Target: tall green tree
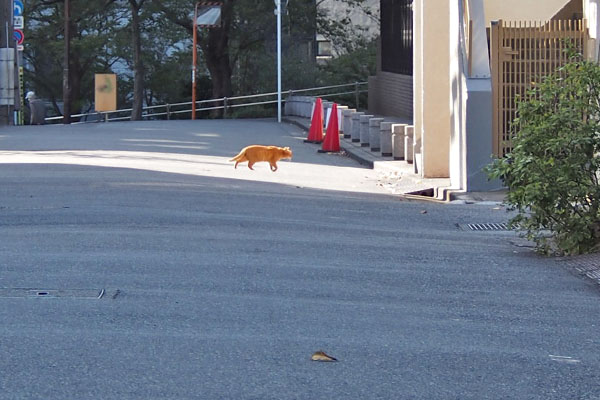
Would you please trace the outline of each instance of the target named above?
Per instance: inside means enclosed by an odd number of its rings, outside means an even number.
[[[72,50],[69,65],[74,113],[91,109],[94,97],[93,82],[95,72],[115,72],[119,79],[118,99],[120,105],[133,104],[132,119],[140,119],[143,104],[179,102],[189,99],[191,70],[192,22],[195,0],[71,0],[72,26]],[[235,94],[259,93],[276,90],[276,18],[273,13],[275,6],[272,0],[223,0],[222,25],[217,28],[199,30],[199,73],[197,79],[197,89],[203,98],[229,97]],[[28,38],[25,49],[27,82],[31,82],[40,97],[52,99],[58,111],[62,92],[63,51],[64,45],[64,0],[28,0],[26,10]],[[314,42],[317,23],[332,36],[344,37],[356,40],[347,31],[319,22],[327,20],[318,16],[315,0],[296,0],[288,2],[288,13],[283,15],[283,88],[313,87],[319,80],[315,61]],[[354,8],[366,0],[339,0]],[[356,64],[364,64],[363,60],[356,60]],[[328,79],[329,74],[320,74]]]
[[[276,34],[273,0],[224,0],[222,4],[222,23],[220,27],[199,30],[200,59],[206,66],[206,70],[210,76],[213,98],[230,97],[235,91],[251,92],[264,90],[260,82],[266,82],[265,76],[270,76],[270,82],[274,82],[275,71],[274,54]],[[315,0],[300,0],[292,3],[288,14],[284,19],[286,26],[285,34],[308,46],[308,42],[314,40],[315,18]],[[192,0],[154,0],[153,5],[172,23],[184,28],[191,39],[193,31],[192,15],[196,2]],[[309,56],[307,51],[304,55],[306,60]],[[290,44],[289,49],[297,48]],[[267,62],[271,68],[265,68]]]
[[[112,35],[119,23],[119,17],[115,12],[112,0],[106,0],[90,2],[83,0],[71,0],[71,50],[69,67],[71,87],[71,109],[73,113],[89,110],[93,96],[93,72],[106,72],[117,60],[106,51],[110,43]],[[64,2],[60,0],[29,0],[25,9],[25,18],[28,36],[24,52],[27,81],[32,83],[39,96],[51,99],[57,112],[59,112],[59,101],[62,97],[62,83],[64,36]]]
[[[144,93],[144,64],[142,58],[142,50],[140,26],[140,12],[145,0],[128,0],[131,7],[131,34],[133,53],[133,71],[134,75],[133,96],[133,101],[131,119],[134,120],[142,120],[142,113]]]

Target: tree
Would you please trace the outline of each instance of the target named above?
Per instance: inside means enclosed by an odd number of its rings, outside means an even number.
[[[82,0],[71,0],[71,50],[69,68],[71,87],[71,106],[73,114],[89,110],[93,96],[93,75],[89,72],[108,70],[116,60],[105,51],[111,40],[111,35],[118,23],[118,18],[112,5],[112,0],[93,2]],[[64,27],[64,0],[29,0],[25,9],[25,20],[27,24],[28,40],[25,46],[24,56],[27,61],[25,70],[26,80],[32,82],[38,96],[48,98],[53,102],[56,112],[61,113],[58,102],[62,97],[62,86]]]
[[[380,23],[379,17],[375,11],[373,1],[365,0],[317,0],[317,16],[316,23],[318,32],[331,41],[336,54],[341,55],[350,53],[356,50],[364,48],[376,38],[373,32],[369,32],[367,27],[353,24],[353,16],[362,16],[377,27],[377,32]]]
[[[276,35],[275,20],[273,15],[274,5],[273,0],[225,0],[222,5],[222,27],[200,30],[201,60],[206,63],[206,68],[211,78],[213,98],[230,97],[234,91],[234,83],[246,93],[263,89],[260,84],[266,82],[265,75],[270,76],[269,82],[275,82],[274,44]],[[314,39],[314,11],[315,5],[314,0],[302,0],[291,3],[287,19],[287,35],[302,39],[297,42],[307,42]],[[186,29],[190,38],[192,34],[192,20],[190,16],[195,4],[193,0],[168,0],[162,1],[154,0],[153,5],[171,22]],[[312,35],[301,34],[305,31],[312,32]],[[270,63],[271,68],[265,68],[265,63]],[[235,71],[237,80],[232,79]],[[291,50],[296,46],[289,45]]]
[[[140,27],[140,12],[145,0],[128,0],[131,7],[131,34],[133,53],[133,67],[134,75],[133,100],[131,120],[141,120],[144,95],[144,64],[142,60],[142,51]]]
[[[222,2],[221,13],[221,26],[209,29],[206,39],[200,41],[203,51],[204,58],[212,79],[212,98],[230,97],[232,93],[231,78],[231,66],[229,56],[229,37],[233,15],[234,0],[226,0]],[[154,0],[153,5],[157,10],[161,11],[168,20],[175,24],[184,28],[191,38],[193,31],[193,22],[190,16],[190,10],[193,11],[195,6],[195,1],[162,1]]]
[[[487,169],[491,178],[501,178],[509,190],[506,201],[511,208],[519,213],[511,221],[511,225],[525,232],[525,236],[536,243],[537,250],[543,253],[579,254],[596,250],[600,247],[600,126],[598,118],[600,114],[600,66],[593,62],[584,61],[580,55],[571,53],[567,64],[552,75],[545,78],[540,85],[528,93],[528,98],[518,101],[518,115],[513,124],[517,131],[513,139],[513,148],[505,158],[498,159]]]
[[[132,120],[141,118],[142,104],[179,102],[189,99],[190,83],[192,16],[196,0],[71,0],[72,26],[70,69],[73,113],[89,111],[93,107],[94,91],[93,79],[96,72],[112,72],[118,75],[118,104],[133,103]],[[273,14],[274,4],[272,0],[224,0],[222,10],[222,25],[217,28],[199,30],[200,69],[197,78],[197,89],[206,98],[231,97],[234,93],[247,94],[274,91],[276,84],[276,19]],[[32,82],[38,96],[51,99],[58,113],[62,95],[64,0],[28,0],[25,19],[27,23],[28,39],[25,46],[26,68],[26,82]],[[318,80],[314,49],[317,19],[316,0],[295,0],[288,3],[289,12],[283,17],[283,88],[313,87]],[[358,40],[348,29],[332,29],[330,34]],[[336,0],[357,6],[366,0]],[[356,64],[367,64],[361,58]]]

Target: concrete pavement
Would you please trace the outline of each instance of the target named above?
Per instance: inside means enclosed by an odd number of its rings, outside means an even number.
[[[383,157],[379,153],[370,151],[367,147],[361,147],[360,143],[354,143],[349,138],[340,137],[340,146],[348,156],[377,172],[384,185],[391,193],[411,198],[423,200],[444,200],[462,203],[470,203],[477,202],[481,203],[498,204],[502,203],[506,194],[506,190],[501,190],[486,192],[463,192],[449,191],[445,193],[442,189],[436,196],[426,195],[410,195],[410,193],[417,193],[434,188],[433,192],[450,186],[450,180],[443,178],[422,178],[414,173],[414,166],[404,161],[397,161],[390,157]],[[311,122],[309,118],[294,116],[285,116],[284,121],[297,125],[305,131],[309,130]]]
[[[390,157],[384,157],[346,138],[340,137],[340,147],[346,152],[348,156],[376,171],[380,183],[391,193],[413,199],[425,201],[430,200],[429,196],[407,195],[408,193],[417,192],[431,188],[449,186],[449,179],[427,179],[418,177],[414,172],[413,166],[403,161],[395,161]],[[600,286],[600,253],[562,258],[563,266],[568,268],[575,274],[590,280]],[[448,201],[454,204],[472,204],[501,206],[506,198],[507,189],[501,189],[487,192],[460,192],[450,191]],[[311,123],[310,119],[296,116],[285,116],[284,120],[299,127],[307,132]],[[532,245],[523,240],[520,244],[527,247]],[[307,145],[315,147],[319,145]]]
[[[474,232],[464,228],[470,222],[504,223],[508,215],[497,205],[405,201],[389,194],[375,172],[345,157],[316,153],[316,146],[302,143],[303,131],[270,121],[174,121],[0,130],[0,288],[0,334],[0,398],[87,398],[342,399],[597,399],[599,395],[598,288],[571,275],[560,260],[535,256],[511,231]],[[234,170],[227,160],[245,144],[256,143],[293,145],[295,157],[273,174],[266,164]],[[310,362],[310,355],[321,348],[341,360],[336,364]],[[101,300],[88,296],[94,289],[106,289]],[[50,289],[65,289],[61,298]]]

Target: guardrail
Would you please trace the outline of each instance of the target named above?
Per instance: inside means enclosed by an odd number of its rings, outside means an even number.
[[[196,101],[196,112],[223,109],[223,117],[227,118],[228,112],[236,108],[273,104],[277,103],[277,92],[259,94],[219,98]],[[343,96],[353,95],[356,107],[360,107],[360,94],[368,92],[367,82],[357,82],[353,83],[285,91],[281,94],[289,96],[301,94],[309,96],[316,96],[324,98],[332,98]],[[191,113],[192,102],[166,104],[142,107],[142,119],[166,118],[170,119],[181,114]],[[94,112],[71,115],[72,120],[79,119],[79,123],[103,122],[130,120],[132,108],[104,112]],[[63,119],[63,115],[44,118],[47,123],[60,123]],[[284,98],[281,103],[286,103]]]

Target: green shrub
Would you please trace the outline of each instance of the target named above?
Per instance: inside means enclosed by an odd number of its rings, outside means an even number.
[[[600,188],[599,184],[600,150],[600,65],[583,60],[582,56],[569,52],[569,62],[554,74],[547,77],[523,99],[518,100],[517,117],[513,123],[514,135],[512,139],[513,148],[506,157],[496,160],[486,169],[490,178],[501,178],[508,189],[506,202],[511,210],[517,210],[517,215],[510,221],[512,226],[522,231],[527,238],[535,242],[537,250],[542,253],[577,254],[596,251],[600,244]]]

